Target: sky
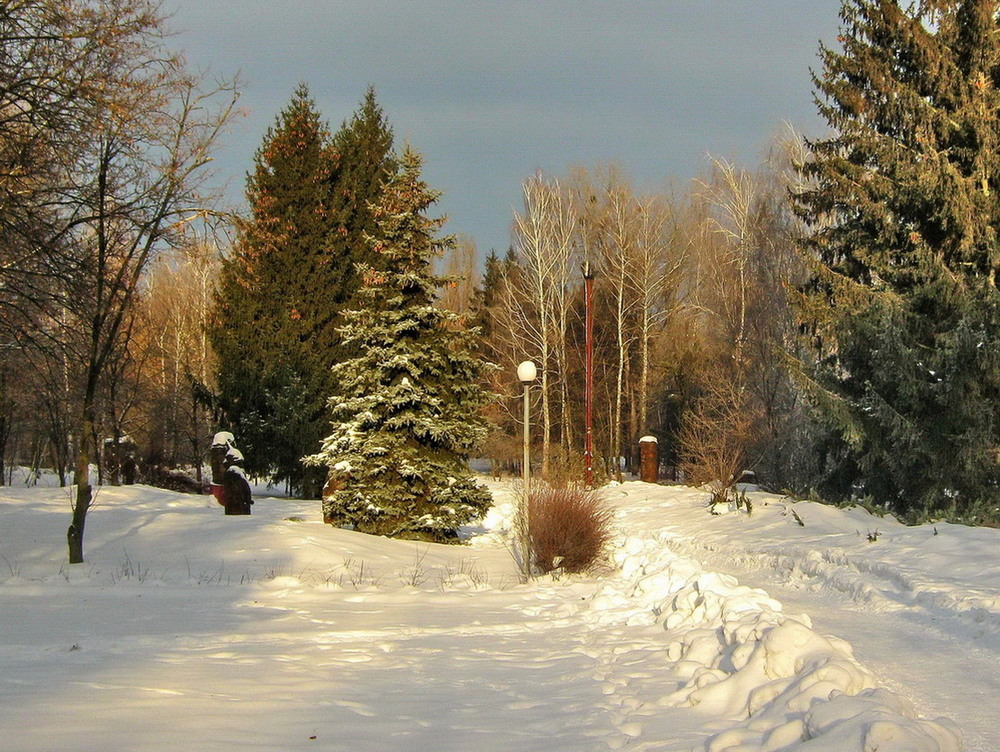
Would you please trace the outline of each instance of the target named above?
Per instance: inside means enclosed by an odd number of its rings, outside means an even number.
[[[264,135],[300,81],[307,83],[320,112],[334,130],[357,109],[369,84],[374,87],[400,147],[406,140],[424,156],[426,182],[443,193],[437,209],[449,218],[445,231],[472,236],[481,252],[507,249],[513,212],[521,206],[521,183],[539,170],[559,178],[576,166],[620,165],[640,192],[681,189],[708,169],[710,155],[754,166],[785,122],[807,136],[824,132],[813,99],[810,69],[818,67],[819,41],[833,44],[839,30],[839,0],[299,0],[166,0],[165,6],[191,67],[218,76],[242,75],[244,117],[234,124],[218,151],[215,178],[233,204],[242,201],[245,178]]]

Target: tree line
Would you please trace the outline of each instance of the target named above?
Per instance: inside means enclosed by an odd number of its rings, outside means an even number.
[[[148,0],[114,0],[102,4],[51,0],[11,0],[0,7],[3,85],[0,89],[0,232],[3,257],[0,265],[4,336],[3,444],[11,440],[20,417],[37,426],[33,436],[24,437],[35,454],[46,448],[62,477],[73,463],[76,488],[68,537],[70,562],[82,561],[84,525],[94,496],[90,468],[105,438],[118,439],[131,402],[135,352],[127,346],[138,324],[140,294],[146,268],[157,252],[186,243],[186,228],[209,212],[202,181],[214,141],[234,112],[236,87],[230,82],[208,84],[187,71],[183,58],[168,47],[165,21],[157,4]]]
[[[634,459],[634,441],[645,432],[653,433],[692,482],[715,480],[720,496],[749,468],[769,487],[838,502],[867,502],[914,520],[932,516],[995,524],[1000,520],[1000,453],[997,266],[1000,255],[997,152],[1000,73],[999,4],[992,0],[945,0],[914,4],[845,0],[836,47],[820,46],[820,66],[813,79],[819,113],[829,126],[829,136],[787,139],[752,171],[716,159],[708,176],[680,199],[637,195],[614,170],[582,171],[560,178],[538,174],[526,181],[509,254],[488,260],[482,301],[488,352],[510,372],[519,358],[530,354],[543,365],[538,400],[541,467],[579,456],[581,424],[581,262],[598,265],[597,432],[608,475],[615,476]],[[518,432],[509,379],[507,409],[493,440],[501,448]]]
[[[360,475],[332,450],[365,454],[341,432],[369,389],[411,394],[369,426],[421,426],[405,446],[488,456],[500,467],[517,464],[521,429],[515,365],[526,358],[539,364],[532,431],[539,472],[553,483],[582,475],[584,354],[584,267],[594,274],[595,445],[600,473],[617,479],[635,466],[638,437],[657,436],[664,464],[689,482],[715,481],[722,497],[747,469],[769,488],[836,501],[868,500],[914,518],[929,514],[981,521],[997,518],[1000,463],[997,339],[997,2],[944,0],[903,7],[893,2],[844,0],[836,46],[822,46],[813,88],[830,135],[808,140],[786,133],[752,168],[712,159],[703,177],[682,189],[639,192],[619,166],[591,166],[527,177],[507,247],[479,259],[472,240],[443,238],[427,216],[434,194],[419,181],[420,155],[397,147],[373,88],[336,131],[327,126],[303,83],[266,133],[246,179],[247,213],[221,213],[204,180],[212,148],[236,112],[237,82],[206,83],[168,45],[165,18],[154,0],[8,0],[0,9],[0,453],[8,481],[15,466],[48,467],[77,486],[68,538],[72,562],[78,560],[94,482],[117,482],[131,450],[149,481],[168,482],[176,468],[190,467],[198,483],[207,442],[219,427],[237,434],[251,470],[312,498],[324,494],[331,518],[358,507]],[[377,346],[371,338],[393,314],[421,332],[384,382],[364,381],[343,364],[361,365]],[[444,405],[447,392],[465,395],[430,418],[412,412],[418,359],[427,404]],[[389,206],[423,230],[390,242]],[[424,532],[432,538],[460,522],[425,516]],[[368,522],[379,531],[400,522],[387,507]],[[411,290],[404,315],[386,280]],[[456,388],[473,374],[492,399]],[[463,497],[470,515],[482,502],[470,485]],[[463,363],[472,351],[479,366],[449,371],[441,363]],[[429,268],[443,252],[443,279]],[[432,345],[439,329],[456,337]]]
[[[519,360],[535,358],[541,373],[536,395],[538,461],[543,474],[581,471],[584,429],[584,268],[593,276],[594,443],[603,476],[618,479],[636,465],[639,437],[653,434],[671,471],[698,482],[756,468],[778,487],[800,486],[806,480],[796,476],[801,459],[788,450],[792,425],[806,420],[806,411],[780,354],[794,345],[795,324],[786,290],[804,272],[794,244],[800,223],[791,213],[787,199],[792,168],[788,146],[776,145],[772,156],[751,172],[722,160],[713,161],[709,174],[685,195],[639,194],[618,167],[578,168],[563,179],[539,174],[525,180],[523,208],[514,216],[513,245],[503,257],[491,253],[473,307],[481,327],[486,356],[501,365],[493,388],[504,395],[488,445],[499,461],[516,462],[520,430],[518,405],[519,387],[510,377]],[[708,458],[728,442],[740,450],[721,451],[733,466],[725,472]],[[694,426],[700,422],[707,428],[700,440]]]

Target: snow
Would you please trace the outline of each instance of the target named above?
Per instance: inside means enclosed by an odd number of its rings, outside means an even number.
[[[443,546],[375,538],[323,525],[319,502],[257,496],[253,516],[225,516],[215,500],[140,486],[100,489],[86,529],[86,564],[64,564],[70,497],[66,488],[0,488],[0,748],[14,752],[53,750],[469,750],[700,750],[708,752],[994,751],[1000,748],[993,710],[1000,692],[1000,531],[942,524],[908,527],[886,518],[751,491],[753,513],[708,514],[706,492],[630,481],[604,490],[615,510],[616,540],[604,568],[590,576],[549,576],[521,584],[507,537],[515,496],[505,483],[489,483],[497,504],[468,534],[468,546]]]
[[[235,437],[231,432],[225,431],[215,433],[212,442],[213,446],[229,446],[235,444]]]

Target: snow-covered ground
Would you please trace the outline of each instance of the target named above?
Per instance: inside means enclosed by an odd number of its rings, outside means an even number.
[[[702,750],[738,752],[906,752],[1000,749],[994,711],[1000,696],[1000,531],[943,525],[908,528],[864,513],[753,493],[754,514],[709,515],[704,492],[633,482],[605,489],[619,528],[611,560],[600,575],[521,582],[501,532],[510,516],[511,488],[493,483],[496,506],[466,546],[438,546],[368,537],[322,525],[317,502],[258,497],[251,517],[226,517],[214,500],[141,487],[101,489],[86,528],[86,564],[65,565],[69,495],[59,488],[0,488],[0,751],[169,750],[518,750]]]

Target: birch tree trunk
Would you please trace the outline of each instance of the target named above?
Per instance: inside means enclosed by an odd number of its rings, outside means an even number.
[[[623,187],[617,187],[610,192],[608,234],[604,249],[604,267],[612,301],[616,351],[616,361],[613,417],[611,427],[611,451],[614,463],[616,480],[621,481],[621,459],[623,455],[623,413],[626,363],[632,338],[628,336],[627,318],[635,307],[628,284],[630,264],[635,242],[635,205],[631,192]]]

